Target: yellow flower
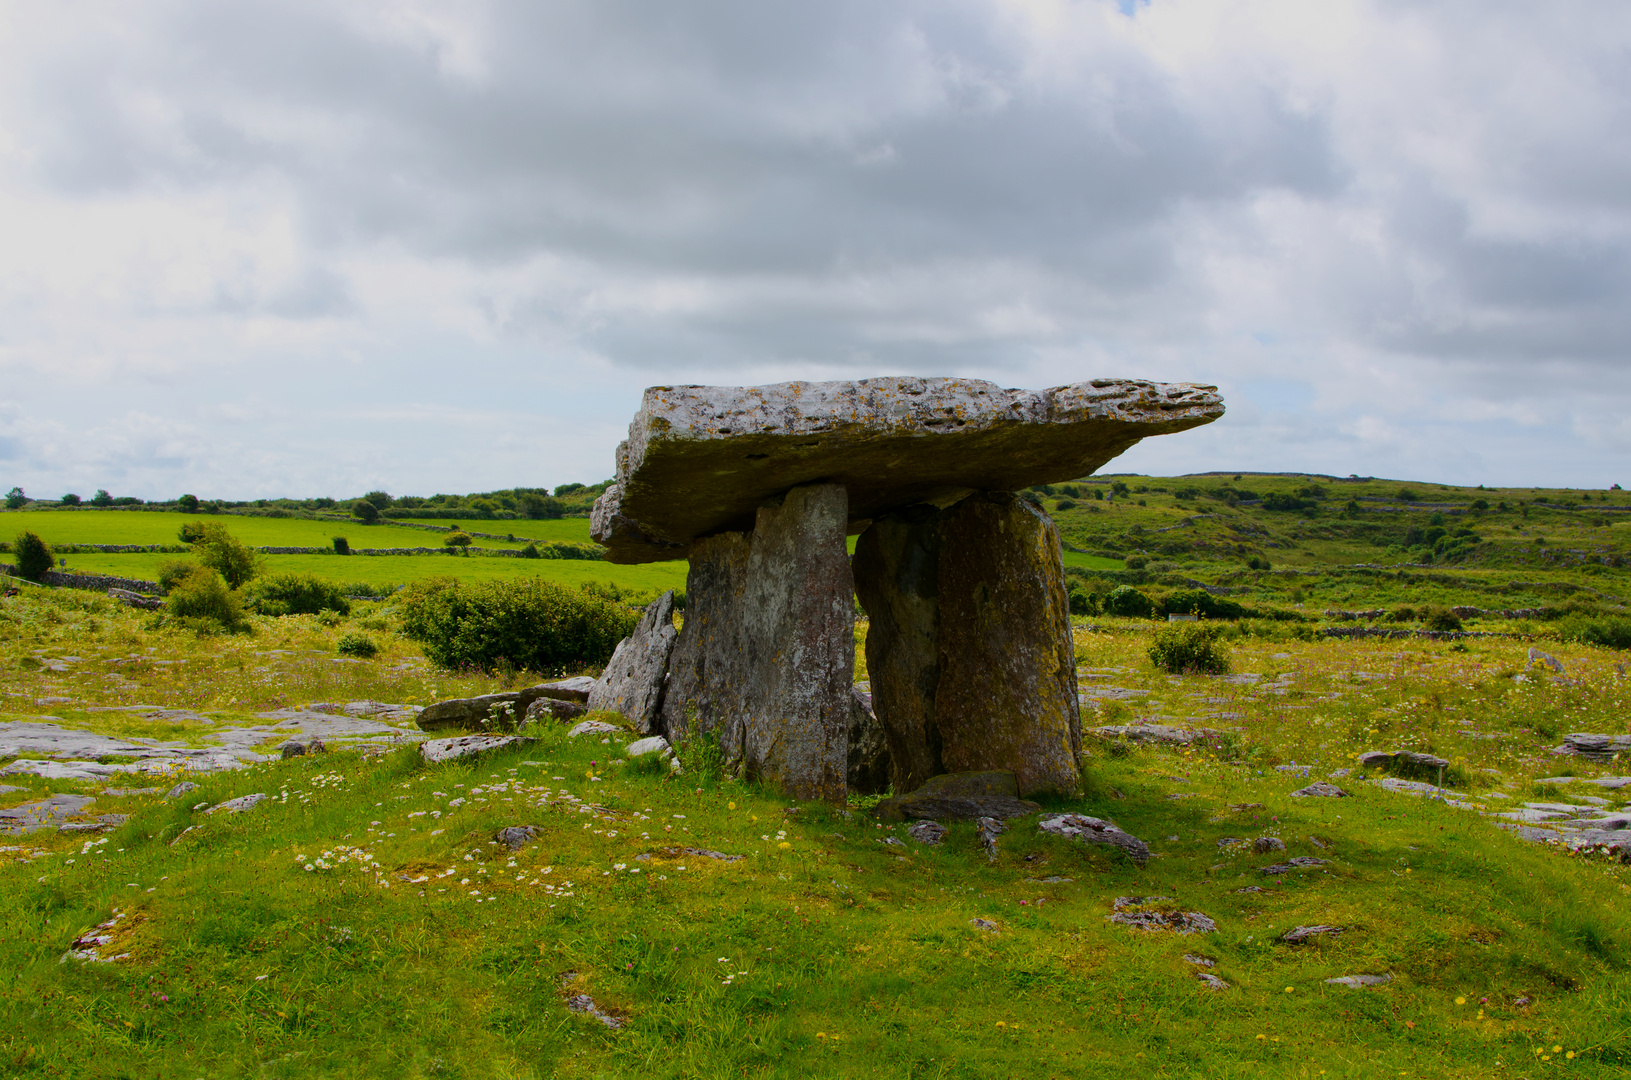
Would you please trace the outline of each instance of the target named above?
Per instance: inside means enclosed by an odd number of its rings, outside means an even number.
[[[1293,993],[1295,988],[1291,986],[1287,986],[1284,990],[1285,993]]]
[[[995,1026],[999,1028],[1006,1028],[1007,1024],[1002,1021],[997,1021]]]
[[[1267,1036],[1263,1034],[1259,1034],[1255,1037],[1257,1041],[1266,1041]]]
[[[1455,1004],[1459,1006],[1460,1005],[1465,1005],[1467,1000],[1464,996],[1457,996],[1455,999]]]
[[[825,1032],[818,1032],[815,1036],[820,1039],[825,1039],[827,1036]]]
[[[1576,1056],[1575,1052],[1571,1050],[1567,1052],[1565,1056],[1567,1060],[1572,1060]]]
[[[1551,1052],[1556,1053],[1561,1052],[1563,1048],[1559,1045],[1554,1045]]]
[[[788,841],[783,841],[778,844],[779,849],[784,850],[790,849],[791,845]]]
[[[733,802],[728,802],[727,806],[728,810],[735,810],[737,805]]]

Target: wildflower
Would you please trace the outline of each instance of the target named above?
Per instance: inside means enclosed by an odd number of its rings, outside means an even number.
[[[1459,1006],[1460,1005],[1466,1005],[1467,999],[1463,996],[1457,996],[1455,999],[1455,1004]]]
[[[778,848],[782,850],[790,849],[791,845],[789,842],[783,841],[778,844]]]
[[[727,807],[728,810],[735,810],[737,805],[733,802],[728,802]]]

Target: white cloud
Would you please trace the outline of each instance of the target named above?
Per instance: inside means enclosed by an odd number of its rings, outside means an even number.
[[[131,494],[397,491],[601,478],[644,384],[952,372],[1037,387],[1110,373],[1220,383],[1234,405],[1218,426],[1138,447],[1122,467],[1296,469],[1586,485],[1623,478],[1631,206],[1627,48],[1631,10],[1587,4],[1251,0],[988,0],[892,5],[403,2],[212,5],[170,0],[152,4],[0,5],[0,374],[18,411],[0,414],[0,459],[12,481],[43,490],[127,483]]]

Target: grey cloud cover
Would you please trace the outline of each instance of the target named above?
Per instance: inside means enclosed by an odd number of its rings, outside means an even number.
[[[171,3],[0,4],[0,367],[5,477],[39,495],[113,485],[140,496],[345,494],[376,485],[418,492],[599,479],[644,384],[957,373],[1035,387],[1109,374],[1216,382],[1232,413],[1213,428],[1143,445],[1116,466],[1151,471],[1260,468],[1586,486],[1631,480],[1627,365],[1628,11],[1604,4],[1199,2],[707,3]]]

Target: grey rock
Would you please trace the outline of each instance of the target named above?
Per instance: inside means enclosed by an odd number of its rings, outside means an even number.
[[[1074,654],[1058,532],[1050,518],[1009,493],[983,493],[965,499],[941,513],[938,578],[938,669],[934,711],[942,762],[949,773],[1002,769],[1015,773],[1021,796],[1045,792],[1074,795],[1080,788],[1081,729]]]
[[[542,723],[548,721],[562,722],[579,718],[589,713],[591,709],[587,703],[573,700],[541,697],[530,703],[523,715],[523,723]]]
[[[969,920],[969,924],[981,930],[994,933],[998,932],[999,928],[997,924],[991,921],[980,918],[974,918]]]
[[[1273,851],[1285,851],[1284,841],[1276,837],[1265,837],[1258,837],[1252,844],[1253,853],[1263,854]]]
[[[584,720],[568,731],[568,738],[574,738],[586,735],[607,735],[624,733],[624,729],[618,725],[604,721],[596,720]]]
[[[971,491],[1013,491],[1036,483],[1064,481],[1089,474],[1146,436],[1184,430],[1221,417],[1224,407],[1214,388],[1103,379],[1040,391],[1005,390],[987,382],[954,378],[887,377],[853,382],[791,383],[759,387],[666,386],[649,388],[618,454],[617,482],[596,502],[591,519],[592,536],[607,547],[612,562],[638,562],[683,557],[689,544],[701,536],[748,529],[761,502],[803,484],[836,483],[850,491],[849,522],[864,521],[916,503],[945,503]]]
[[[1248,842],[1244,838],[1224,837],[1217,841],[1217,847],[1220,851],[1236,845],[1244,845]]]
[[[485,736],[473,735],[467,736],[428,740],[420,744],[421,757],[428,764],[437,764],[512,747],[530,747],[540,740],[518,736]]]
[[[198,785],[190,781],[182,781],[170,789],[164,797],[168,800],[174,800],[184,797],[198,789]]]
[[[1223,732],[1211,729],[1201,728],[1190,729],[1151,723],[1138,723],[1129,725],[1106,725],[1091,729],[1089,733],[1097,738],[1108,741],[1123,740],[1139,744],[1154,745],[1190,745],[1196,741],[1221,736]]]
[[[1345,931],[1347,927],[1324,925],[1310,925],[1308,926],[1299,926],[1281,935],[1278,940],[1288,944],[1301,944],[1317,937],[1335,936]]]
[[[241,813],[253,808],[269,796],[265,793],[253,793],[221,803],[209,809],[207,813],[214,814],[220,812],[235,813]]]
[[[592,711],[615,711],[625,716],[639,733],[649,734],[654,731],[659,721],[661,700],[670,658],[678,633],[673,624],[674,594],[670,589],[645,609],[634,632],[618,644],[600,679],[596,680],[587,698],[587,707]]]
[[[1039,822],[1039,828],[1044,832],[1066,837],[1076,841],[1108,845],[1121,848],[1141,866],[1147,863],[1151,854],[1147,844],[1116,826],[1113,822],[1078,814],[1068,813],[1047,816]]]
[[[108,596],[121,602],[128,606],[144,610],[160,610],[163,606],[163,600],[156,597],[150,597],[128,590],[115,587],[107,590]]]
[[[878,842],[887,846],[900,847],[904,848],[905,844],[895,837],[889,836],[878,839]]]
[[[921,820],[908,828],[907,835],[914,840],[924,845],[938,845],[942,843],[949,830],[945,826],[930,820]]]
[[[1349,793],[1335,785],[1322,780],[1316,782],[1289,794],[1293,797],[1349,797]]]
[[[1391,975],[1387,974],[1378,975],[1360,974],[1333,978],[1323,980],[1325,984],[1343,986],[1351,988],[1362,988],[1386,984],[1392,981]]]
[[[544,695],[536,694],[527,697],[523,692],[505,692],[439,702],[426,707],[417,718],[418,727],[427,732],[451,730],[471,731],[512,730],[522,721],[531,702]]]
[[[593,690],[597,684],[597,680],[586,675],[536,685],[529,689],[543,697],[559,700],[587,703]]]
[[[872,710],[872,693],[852,687],[846,781],[849,792],[866,795],[879,794],[889,789],[891,779],[891,763],[890,748],[883,728]]]
[[[1007,831],[1007,826],[997,818],[984,816],[977,819],[977,836],[990,862],[996,862],[998,852],[996,843],[998,836]]]
[[[585,994],[571,995],[567,1000],[566,1005],[570,1011],[588,1015],[598,1020],[608,1028],[616,1030],[624,1026],[623,1021],[605,1011],[589,996]]]
[[[1409,751],[1370,751],[1359,755],[1358,761],[1362,767],[1374,769],[1386,769],[1402,767],[1424,770],[1434,770],[1447,768],[1451,764],[1448,760],[1434,755]]]
[[[1195,977],[1210,989],[1215,991],[1219,991],[1228,989],[1230,984],[1218,977],[1207,972],[1197,972]]]
[[[286,759],[324,752],[326,748],[321,739],[314,737],[304,741],[292,740],[279,747],[281,758]]]
[[[1528,656],[1525,669],[1527,671],[1532,669],[1538,664],[1548,667],[1557,674],[1565,674],[1564,665],[1556,657],[1537,648],[1531,647],[1528,650]]]
[[[71,822],[60,825],[57,831],[63,834],[96,833],[109,831],[114,827],[113,823],[101,821],[93,822]]]
[[[817,798],[841,804],[845,797],[854,664],[854,587],[845,541],[847,499],[842,485],[824,484],[788,491],[779,505],[760,505],[752,532],[725,532],[698,540],[691,548],[686,617],[670,660],[670,674],[662,705],[664,727],[672,741],[681,742],[694,731],[717,736],[731,772],[770,783],[794,798]]]
[[[659,736],[652,736],[631,742],[625,750],[626,756],[631,759],[652,754],[657,754],[665,759],[673,757],[673,751],[666,738]]]
[[[948,774],[931,778],[917,791],[880,802],[873,812],[882,820],[922,819],[941,820],[977,820],[983,817],[1003,819],[1024,816],[1041,810],[1039,804],[1019,799],[1017,780],[1010,771],[986,771]]]
[[[518,851],[540,834],[541,830],[535,826],[511,826],[500,829],[495,835],[496,841],[512,851]]]
[[[94,802],[94,797],[68,794],[54,794],[41,799],[0,810],[0,834],[19,835],[50,827],[58,824],[67,818],[81,813]]]
[[[1168,931],[1183,935],[1215,932],[1215,921],[1201,912],[1184,912],[1168,906],[1170,897],[1117,897],[1113,903],[1114,910],[1107,921],[1150,931]]]
[[[1617,735],[1582,733],[1565,734],[1563,744],[1553,750],[1554,754],[1580,757],[1600,761],[1610,761],[1617,754],[1631,750],[1631,735]]]
[[[676,852],[672,850],[666,851],[665,855],[672,856],[677,853],[700,858],[706,858],[727,863],[733,863],[741,861],[745,856],[729,854],[717,851],[692,847],[683,847]]]
[[[1215,961],[1209,958],[1195,954],[1184,954],[1183,959],[1190,964],[1206,968],[1211,968],[1215,966]]]
[[[1310,868],[1327,865],[1328,860],[1305,856],[1297,856],[1290,859],[1285,862],[1261,868],[1260,872],[1265,875],[1274,875],[1288,873],[1293,870]]]

